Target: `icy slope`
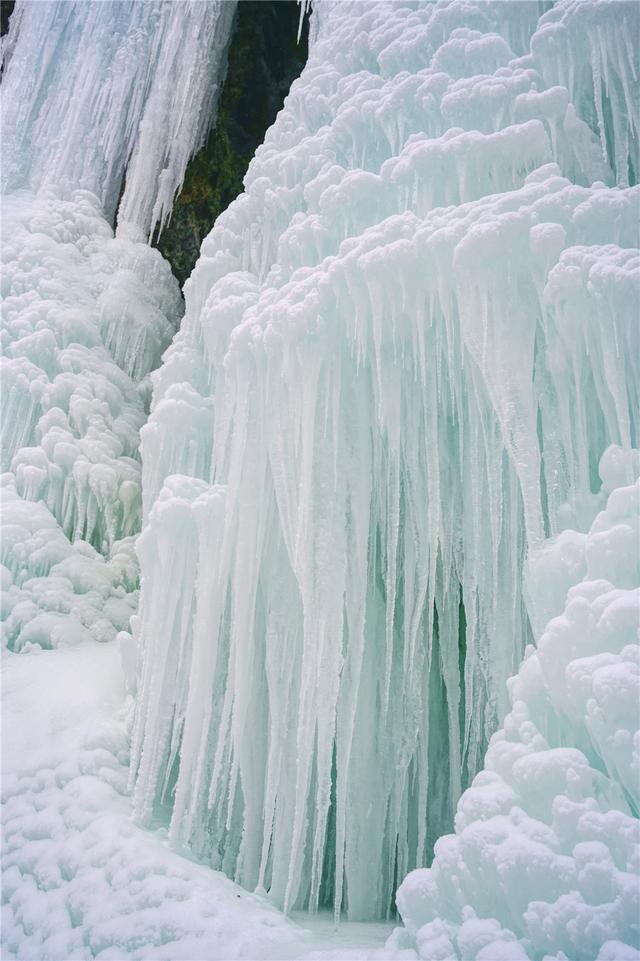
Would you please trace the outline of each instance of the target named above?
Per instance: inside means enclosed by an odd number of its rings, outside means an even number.
[[[640,483],[624,487],[624,473],[615,469],[619,449],[611,448],[604,456],[601,474],[614,488],[587,535],[566,531],[533,554],[529,563],[529,603],[534,611],[549,605],[549,598],[569,589],[567,599],[543,631],[536,649],[529,648],[518,674],[508,682],[511,708],[502,728],[492,739],[483,769],[459,801],[454,835],[439,839],[432,868],[411,873],[398,890],[397,905],[421,958],[489,961],[552,957],[621,961],[640,957],[640,893],[638,853],[640,849],[640,733],[639,729],[640,651],[638,641],[640,586]],[[408,944],[401,933],[393,943]]]
[[[152,415],[142,434],[145,529],[138,545],[144,581],[136,630],[141,669],[133,752],[136,813],[144,821],[171,809],[170,840],[285,906],[331,904],[353,918],[385,916],[399,880],[415,864],[426,864],[432,842],[450,825],[458,795],[480,767],[487,741],[507,711],[506,679],[516,670],[531,634],[521,592],[526,553],[569,525],[586,529],[597,507],[597,462],[609,443],[621,444],[626,483],[634,480],[628,452],[638,432],[638,188],[625,186],[636,177],[638,72],[629,40],[637,24],[637,5],[562,2],[541,17],[535,3],[317,3],[310,61],[248,171],[245,193],[219,218],[186,289],[186,318],[155,379]]]

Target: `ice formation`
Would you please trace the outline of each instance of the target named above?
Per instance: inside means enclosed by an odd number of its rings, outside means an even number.
[[[640,841],[640,735],[638,728],[640,693],[640,648],[638,638],[640,579],[640,481],[625,487],[625,472],[620,470],[620,449],[611,447],[604,456],[601,471],[609,499],[586,535],[567,530],[531,556],[527,567],[530,609],[554,614],[509,685],[511,708],[502,728],[492,739],[483,770],[459,801],[454,834],[437,841],[432,868],[415,871],[406,878],[398,892],[398,906],[421,958],[490,961],[551,957],[624,961],[637,958],[640,941],[640,885],[638,880]],[[402,945],[404,932],[393,940]]]
[[[68,201],[42,191],[37,195],[20,191],[3,199],[3,331],[2,382],[3,402],[2,469],[14,471],[18,492],[30,501],[44,500],[70,539],[82,537],[98,547],[139,530],[140,498],[138,435],[145,418],[144,378],[157,365],[177,326],[182,310],[180,292],[167,264],[156,250],[124,238],[115,238],[92,194],[77,190]]]
[[[35,190],[43,186],[88,190],[97,195],[107,219],[111,222],[118,208],[120,221],[136,225],[147,236],[168,218],[176,192],[180,189],[188,160],[202,144],[213,123],[219,87],[226,65],[226,49],[236,5],[235,0],[175,3],[132,0],[91,3],[48,2],[35,4],[19,0],[11,19],[11,29],[4,42],[2,191],[6,193],[25,186]],[[125,173],[124,193],[118,205]]]
[[[123,677],[116,645],[83,644],[52,651],[37,651],[2,655],[2,697],[4,717],[14,722],[3,733],[2,770],[3,833],[1,954],[3,961],[49,958],[58,961],[180,961],[263,957],[304,959],[314,945],[311,937],[265,901],[236,887],[229,879],[168,849],[163,830],[150,832],[132,824],[127,786],[128,735],[123,708]]]
[[[138,546],[144,580],[134,631],[141,663],[132,763],[137,817],[171,814],[170,840],[284,907],[330,905],[352,918],[381,917],[392,909],[395,889],[410,868],[427,863],[433,841],[451,825],[458,796],[480,768],[487,742],[509,709],[506,683],[533,637],[521,590],[524,561],[569,526],[585,530],[600,505],[598,461],[610,443],[620,446],[620,484],[634,481],[631,448],[638,443],[638,187],[638,69],[631,40],[639,22],[635,3],[501,3],[315,3],[309,62],[248,170],[244,194],[218,219],[185,290],[186,317],[154,380],[151,418],[142,431],[144,530]],[[528,817],[543,817],[564,776],[595,787],[581,739],[539,775],[550,788],[508,829],[526,838]],[[606,879],[614,870],[590,841],[562,866]],[[477,902],[495,884],[479,871]],[[501,915],[488,926],[504,924],[520,938],[523,928]],[[537,841],[554,856],[553,826]],[[534,625],[542,619],[540,591],[530,610]],[[545,647],[522,668],[528,678]],[[532,883],[512,897],[538,896]],[[626,640],[609,657],[627,657]]]
[[[37,194],[20,190],[3,198],[1,395],[2,399],[1,536],[3,642],[16,651],[36,643],[45,648],[89,638],[106,642],[127,627],[137,604],[138,566],[132,542],[141,522],[141,484],[138,433],[146,418],[149,371],[156,366],[177,325],[183,308],[178,286],[161,254],[144,243],[114,236],[93,194],[77,190],[64,200],[43,189]]]
[[[165,221],[188,159],[212,120],[234,3],[19,3],[3,48],[2,630],[10,650],[80,666],[88,642],[119,639],[130,691],[138,684],[131,767],[134,815],[145,824],[167,818],[171,843],[289,909],[329,905],[352,918],[385,917],[397,901],[405,926],[390,941],[390,953],[433,959],[630,959],[638,942],[638,490],[639,334],[637,4],[622,1],[373,3],[316,0],[309,63],[248,171],[245,193],[218,220],[186,289],[186,316],[161,367],[152,374],[181,317],[182,302],[166,262],[143,241]],[[124,730],[120,723],[88,744],[73,743],[72,759],[15,751],[9,784],[8,944],[10,954],[175,956],[194,949],[189,927],[198,918],[198,950],[219,932],[201,906],[227,889],[171,854],[163,860],[141,831],[126,823]],[[92,885],[111,899],[116,881],[117,920],[86,893]],[[74,731],[83,708],[69,697]],[[159,868],[133,864],[138,850]],[[285,922],[267,909],[264,927]]]
[[[165,220],[188,161],[214,121],[218,85],[223,73],[235,3],[118,3],[17,3],[3,46],[2,115],[2,355],[0,365],[2,400],[2,632],[5,643],[17,651],[35,644],[48,648],[90,637],[104,642],[126,628],[137,603],[137,562],[132,541],[141,524],[139,431],[147,416],[150,390],[148,373],[157,366],[178,325],[184,304],[168,263],[144,241],[154,226]],[[125,176],[126,182],[119,206],[117,237],[110,225]]]

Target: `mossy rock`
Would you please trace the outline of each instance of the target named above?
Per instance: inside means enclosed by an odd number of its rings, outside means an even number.
[[[244,176],[250,161],[280,109],[293,81],[300,73],[307,59],[308,45],[308,20],[304,23],[302,35],[298,43],[299,5],[291,0],[239,0],[229,52],[227,75],[222,88],[216,124],[205,147],[194,157],[187,168],[183,188],[174,205],[170,221],[155,244],[171,264],[177,278],[182,285],[193,269],[203,239],[211,229],[218,215],[242,192]]]

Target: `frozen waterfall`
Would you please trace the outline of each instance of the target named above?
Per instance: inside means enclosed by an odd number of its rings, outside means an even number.
[[[541,616],[540,600],[523,600],[524,559],[569,526],[586,531],[603,502],[597,463],[609,444],[619,445],[620,484],[634,481],[631,449],[638,444],[638,187],[638,67],[631,39],[638,25],[636,4],[621,2],[461,3],[314,3],[310,60],[248,170],[244,192],[217,221],[185,290],[186,317],[154,380],[151,418],[142,431],[144,529],[138,543],[143,585],[134,631],[141,666],[131,767],[138,818],[171,815],[170,840],[249,887],[264,890],[285,910],[329,904],[353,918],[384,917],[392,908],[396,887],[411,867],[427,864],[434,841],[452,824],[456,801],[481,767],[488,740],[508,712],[507,679],[516,670]]]
[[[9,648],[50,647],[84,639],[109,640],[127,626],[137,603],[137,561],[132,540],[140,528],[142,512],[138,431],[147,418],[150,389],[149,376],[178,327],[184,304],[168,263],[146,241],[149,232],[167,217],[190,155],[197,149],[213,121],[235,3],[117,2],[18,2],[3,42],[2,113],[2,355],[0,362],[2,401],[2,635]],[[123,182],[116,237],[111,226]]]
[[[137,851],[158,851],[158,837],[127,822],[166,826],[174,849],[225,873],[286,911],[326,908],[355,920],[402,915],[388,952],[431,961],[632,961],[639,943],[639,812],[640,249],[638,4],[633,0],[314,0],[309,61],[247,171],[244,193],[217,219],[182,297],[168,264],[147,241],[166,221],[189,160],[213,122],[235,7],[231,0],[19,0],[2,46],[2,498],[0,623],[9,655],[77,644],[94,653],[119,644],[129,693],[136,693],[127,799],[125,721],[115,721],[73,760],[62,737],[55,763],[8,785],[12,810],[9,936],[17,954],[139,955],[138,917],[156,954],[194,952],[186,938],[240,924],[257,903],[265,925],[288,921],[255,898],[218,924],[212,871],[172,872],[150,852],[141,887]],[[88,901],[126,881],[106,911],[84,912],[85,878],[99,880]],[[80,871],[69,888],[66,839],[72,831]],[[141,849],[121,841],[118,823],[146,839]],[[105,857],[84,855],[103,846],[93,826],[104,812]],[[103,770],[112,793],[82,789]],[[114,656],[108,662],[124,695],[123,671]]]
[[[180,189],[188,160],[202,144],[213,123],[220,84],[226,64],[226,49],[236,5],[235,0],[173,2],[128,0],[104,2],[70,2],[51,0],[41,3],[19,0],[11,19],[11,29],[4,43],[2,192],[24,187],[60,186],[87,189],[97,195],[107,219],[112,221],[117,209],[120,221],[137,225],[146,237],[168,219],[176,192]]]

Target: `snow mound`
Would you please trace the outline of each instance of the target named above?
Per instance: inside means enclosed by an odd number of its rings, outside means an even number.
[[[116,645],[81,644],[73,649],[15,654],[3,652],[3,710],[11,725],[3,740],[2,959],[56,958],[66,961],[152,961],[304,956],[305,934],[264,901],[236,887],[227,879],[168,850],[164,832],[141,830],[132,823],[127,789],[128,735],[124,682]]]
[[[170,840],[285,907],[330,905],[354,918],[386,916],[399,878],[428,859],[435,838],[451,827],[456,801],[481,766],[488,741],[509,708],[506,686],[532,637],[522,586],[526,555],[567,528],[587,529],[600,506],[598,461],[609,444],[617,444],[625,483],[632,483],[639,424],[638,245],[637,130],[638,76],[629,42],[639,13],[635,3],[561,3],[541,17],[538,3],[317,3],[309,61],[248,170],[244,192],[218,220],[185,287],[185,321],[155,375],[151,418],[142,431],[144,529],[140,542],[143,585],[135,633],[141,668],[132,757],[136,815],[145,822],[171,811]]]
[[[567,530],[533,554],[529,562],[529,604],[548,604],[550,583],[559,578],[567,593],[565,608],[549,621],[535,649],[529,648],[518,674],[508,682],[511,709],[489,746],[483,768],[458,802],[454,834],[437,841],[432,867],[411,872],[397,891],[397,906],[421,958],[471,961],[558,958],[582,959],[637,958],[640,945],[639,825],[640,797],[640,647],[637,640],[640,617],[640,480],[634,485],[614,489],[586,535]],[[398,931],[390,943],[406,944],[405,932]],[[618,452],[612,448],[603,459],[610,462]]]

